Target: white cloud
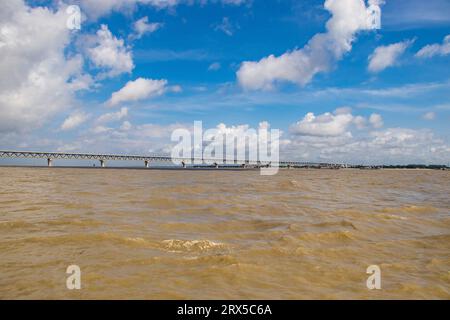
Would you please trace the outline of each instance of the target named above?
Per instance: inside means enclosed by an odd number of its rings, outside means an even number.
[[[233,125],[228,126],[224,123],[220,123],[214,128],[205,132],[203,148],[204,154],[206,158],[212,158],[217,157],[221,158],[224,156],[234,158],[236,155],[240,160],[245,158],[254,160],[255,156],[256,148],[259,142],[258,134],[260,129],[268,129],[270,134],[270,123],[266,121],[261,121],[258,125],[258,127],[253,127],[247,124]],[[221,150],[224,144],[226,145],[223,155],[216,154],[214,151]],[[289,142],[284,139],[279,139],[279,145],[283,145]],[[193,146],[195,150],[200,150],[201,145]],[[283,131],[280,131],[280,135],[282,135]]]
[[[27,131],[37,128],[45,123],[60,111],[70,108],[74,103],[74,97],[75,91],[87,88],[89,84],[88,77],[82,74],[83,58],[79,55],[67,57],[64,51],[70,42],[70,31],[66,26],[67,15],[64,7],[54,10],[38,7],[33,8],[28,6],[21,0],[2,1],[0,15],[0,132],[21,131]]]
[[[222,0],[223,5],[224,4],[239,5],[240,5],[245,3],[249,1],[247,0]]]
[[[133,10],[138,4],[151,6],[160,9],[172,7],[176,5],[182,1],[176,0],[79,0],[84,12],[90,17],[94,19],[109,14],[113,11],[120,11]]]
[[[369,118],[369,122],[372,126],[357,127],[359,123],[365,124],[367,120],[363,117],[358,115],[352,115],[350,108],[341,108],[332,113],[328,112],[317,116],[310,112],[300,121],[291,125],[290,130],[290,135],[283,140],[288,142],[281,145],[282,158],[316,162],[346,162],[356,164],[360,163],[369,164],[397,164],[420,163],[433,163],[446,164],[450,155],[450,148],[449,144],[435,136],[432,131],[425,129],[391,128],[379,130],[383,122],[381,116],[373,113]]]
[[[396,43],[385,46],[380,46],[375,49],[373,53],[369,57],[369,61],[368,70],[374,73],[379,72],[387,68],[396,64],[398,59],[405,51],[409,47],[413,41],[409,40],[404,41]]]
[[[65,131],[74,129],[75,128],[79,126],[86,121],[89,117],[89,115],[82,111],[74,111],[70,116],[66,118],[60,128],[60,129]]]
[[[170,155],[171,149],[174,144],[171,140],[171,134],[175,129],[184,128],[191,128],[183,124],[175,123],[167,125],[162,125],[150,123],[139,125],[133,125],[125,120],[118,128],[108,127],[101,125],[95,126],[89,134],[82,135],[79,139],[79,143],[75,143],[79,151],[86,150],[88,151],[93,150],[96,152],[122,153],[145,154],[163,154]]]
[[[370,124],[375,128],[381,128],[384,124],[383,120],[381,116],[381,115],[374,113],[370,115],[369,120]]]
[[[161,23],[155,22],[149,23],[148,18],[149,17],[143,17],[135,22],[133,26],[134,31],[134,35],[131,37],[138,39],[142,37],[144,35],[148,33],[152,33],[156,31],[162,27],[164,25]]]
[[[119,111],[115,112],[107,113],[100,116],[96,121],[97,124],[102,124],[109,123],[115,121],[119,121],[127,117],[128,115],[128,108],[124,107],[122,107]]]
[[[92,128],[91,132],[95,134],[103,134],[113,130],[112,128],[106,127],[102,125],[99,125]]]
[[[215,62],[213,63],[208,67],[208,71],[216,71],[220,69],[221,68],[221,64],[219,62]]]
[[[168,89],[167,90],[174,93],[179,93],[183,91],[182,87],[179,85],[176,85],[168,87]]]
[[[101,77],[113,77],[123,73],[130,73],[134,68],[134,63],[133,63],[131,50],[125,46],[123,39],[119,39],[112,35],[112,34],[106,25],[101,25],[101,27],[96,34],[93,45],[87,48],[87,54],[96,67],[106,71],[101,74]]]
[[[354,119],[351,113],[347,112],[342,112],[338,109],[334,114],[329,112],[316,116],[311,112],[307,113],[304,118],[290,127],[290,133],[297,135],[316,136],[323,137],[334,137],[343,135],[348,133],[347,129],[350,125]]]
[[[423,119],[428,120],[434,120],[436,116],[435,112],[428,112],[423,115]]]
[[[127,131],[131,129],[132,128],[132,124],[128,121],[124,121],[120,127],[120,130],[125,131]]]
[[[189,5],[199,3],[201,6],[209,1],[207,0],[194,1],[190,0],[77,0],[77,2],[81,4],[83,10],[90,18],[95,19],[109,14],[114,11],[118,12],[133,11],[137,5],[146,6],[150,6],[159,9],[171,8],[176,6],[181,3]],[[225,5],[240,5],[249,2],[249,0],[221,0],[220,2]],[[209,2],[218,2],[214,0],[211,0]]]
[[[433,154],[436,155],[440,154],[444,158],[450,154],[450,147],[445,144],[442,140],[436,138],[430,130],[418,130],[403,128],[391,128],[381,131],[375,131],[370,134],[372,139],[369,144],[372,149],[376,149],[389,155],[394,158],[403,158],[403,161],[412,161],[418,158],[416,157],[422,158],[422,162],[426,163],[433,160]]]
[[[223,17],[222,21],[220,24],[216,25],[215,30],[224,32],[226,35],[231,36],[233,35],[237,28],[238,30],[239,28],[240,27],[236,24],[233,24],[228,17]]]
[[[450,35],[447,35],[444,39],[442,43],[443,44],[435,44],[427,45],[419,50],[416,54],[415,56],[419,58],[430,58],[437,55],[442,56],[449,55],[450,53]]]
[[[167,88],[168,81],[164,79],[158,80],[149,79],[141,78],[135,79],[137,80],[127,82],[127,83],[123,88],[118,91],[113,93],[108,103],[110,106],[114,106],[124,102],[132,101],[136,101],[153,97],[163,95]]]
[[[324,6],[332,15],[326,25],[327,33],[316,34],[302,49],[289,51],[278,57],[271,55],[256,62],[248,61],[243,63],[237,73],[238,81],[243,88],[252,90],[267,89],[273,88],[274,83],[281,81],[293,82],[299,85],[304,85],[310,82],[316,73],[329,71],[333,67],[335,62],[341,59],[345,53],[350,51],[356,34],[360,31],[373,29],[370,19],[370,11],[363,0],[326,0]],[[374,10],[380,11],[379,2],[374,0],[369,2]]]
[[[390,128],[383,130],[368,130],[351,132],[349,127],[345,134],[333,136],[308,135],[292,133],[288,140],[289,144],[282,144],[282,158],[316,162],[328,162],[376,164],[396,164],[427,163],[446,164],[450,155],[450,146],[441,139],[437,138],[430,130],[416,130],[404,128]]]
[[[355,116],[353,120],[353,122],[356,126],[358,129],[362,129],[366,127],[366,123],[367,121],[364,117],[360,116]]]
[[[77,140],[66,144],[58,149],[61,151],[69,150],[73,151],[86,152],[128,153],[139,154],[161,154],[170,155],[173,147],[176,143],[171,140],[171,136],[174,130],[182,128],[189,130],[192,134],[193,128],[192,124],[175,123],[164,125],[149,123],[138,125],[132,125],[129,121],[124,121],[116,127],[110,124],[95,122],[93,127],[90,131],[82,133]],[[252,132],[248,135],[247,130],[252,127],[247,124],[226,126],[226,124],[220,123],[215,128],[218,134],[231,135],[245,134],[253,143],[257,143],[257,131]],[[259,128],[269,128],[270,124],[264,121],[259,124]],[[285,144],[286,140],[282,140],[279,144]],[[215,141],[210,144],[215,145]]]

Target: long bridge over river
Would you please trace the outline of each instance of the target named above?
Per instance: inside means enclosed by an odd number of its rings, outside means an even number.
[[[175,158],[167,156],[141,155],[127,155],[105,154],[79,153],[53,152],[43,152],[0,150],[0,158],[17,158],[40,159],[46,159],[49,167],[53,166],[54,160],[58,159],[75,160],[94,160],[99,161],[100,167],[106,167],[107,161],[139,161],[143,163],[144,167],[148,168],[152,162],[155,163],[178,163],[185,168],[189,165],[203,165],[208,164],[217,168],[221,165],[226,166],[257,167],[268,167],[272,166],[287,167],[319,167],[338,168],[342,165],[333,164],[315,163],[291,161],[279,161],[275,162],[265,161],[258,161],[231,159],[208,159],[186,158]]]

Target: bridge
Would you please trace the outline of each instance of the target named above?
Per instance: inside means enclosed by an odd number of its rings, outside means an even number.
[[[276,162],[229,159],[208,159],[186,158],[174,158],[167,156],[154,156],[132,155],[97,154],[85,153],[46,152],[20,151],[4,151],[0,150],[0,158],[18,158],[41,159],[46,159],[49,167],[53,166],[53,160],[58,159],[87,160],[95,160],[99,161],[101,167],[106,167],[107,161],[143,161],[144,167],[148,168],[151,162],[163,162],[180,163],[185,169],[188,164],[211,164],[217,168],[219,167],[219,163],[226,165],[239,165],[243,167],[251,166],[258,167],[268,167],[277,165],[280,167],[324,167],[341,166],[339,165],[324,164],[292,161],[280,161]]]

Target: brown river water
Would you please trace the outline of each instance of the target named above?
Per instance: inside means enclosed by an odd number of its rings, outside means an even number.
[[[331,170],[303,169],[281,170],[277,176],[261,176],[258,171],[181,171],[112,169],[46,168],[12,168],[2,167],[0,174],[0,299],[402,299],[450,299],[450,171],[412,170]],[[66,267],[74,264],[81,268],[81,290],[67,290],[66,285]],[[381,290],[368,290],[366,268],[377,264],[381,270]]]

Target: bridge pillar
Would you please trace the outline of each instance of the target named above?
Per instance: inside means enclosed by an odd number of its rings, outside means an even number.
[[[149,168],[149,162],[150,161],[146,160],[144,162],[146,168]]]
[[[104,168],[105,166],[106,168],[106,161],[102,159],[100,159],[100,166]]]
[[[52,167],[53,165],[53,159],[49,158],[47,159],[48,167]]]

